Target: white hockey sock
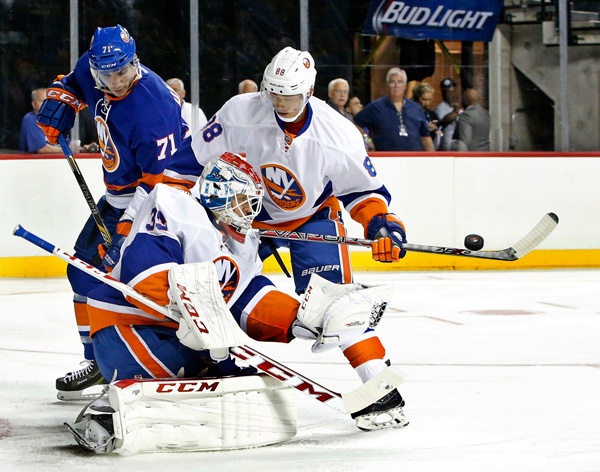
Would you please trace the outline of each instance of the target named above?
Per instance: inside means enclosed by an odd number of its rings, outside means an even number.
[[[355,369],[359,376],[362,382],[365,383],[369,380],[374,377],[388,367],[386,363],[383,359],[373,359],[362,364],[356,367]]]

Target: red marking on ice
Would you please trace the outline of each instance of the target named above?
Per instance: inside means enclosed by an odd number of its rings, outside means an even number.
[[[543,313],[538,311],[531,311],[511,309],[493,309],[491,310],[481,310],[465,311],[462,313],[470,313],[480,315],[531,315]]]
[[[404,310],[397,308],[389,306],[388,306],[387,310],[391,312],[402,313],[406,313],[406,310]]]
[[[0,440],[4,439],[10,435],[10,432],[11,426],[8,420],[1,418],[0,419]]]

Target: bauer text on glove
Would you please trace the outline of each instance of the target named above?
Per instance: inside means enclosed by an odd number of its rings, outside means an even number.
[[[131,217],[126,212],[119,221],[116,233],[113,238],[110,247],[104,252],[102,245],[99,246],[99,253],[103,258],[102,263],[109,272],[113,270],[120,258],[120,252],[123,244],[131,229],[132,221]]]

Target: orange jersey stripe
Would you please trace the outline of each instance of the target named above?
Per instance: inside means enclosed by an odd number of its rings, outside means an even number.
[[[127,344],[130,351],[150,374],[155,378],[174,378],[175,375],[158,362],[135,332],[131,326],[122,325],[117,327],[117,329],[122,338]]]
[[[290,332],[290,328],[293,322],[296,318],[299,302],[295,299],[279,291],[274,290],[267,293],[254,308],[248,317],[246,325],[246,330],[248,335],[255,340],[288,343],[293,339]]]
[[[90,324],[89,317],[87,309],[87,304],[85,303],[74,301],[74,308],[77,326],[89,326]]]
[[[365,229],[365,238],[366,236],[369,223],[374,216],[381,215],[389,212],[386,204],[382,200],[375,198],[369,198],[357,205],[349,212],[352,219],[361,224]]]
[[[187,191],[193,187],[196,183],[196,181],[192,181],[185,179],[179,179],[175,177],[169,176],[163,176],[163,180],[162,183],[174,187],[178,187]]]
[[[156,325],[178,329],[178,322],[168,321],[163,322],[140,316],[134,314],[120,313],[103,309],[89,305],[87,305],[87,309],[90,321],[90,336],[93,336],[97,332],[106,327],[116,325]]]
[[[368,361],[376,359],[383,359],[385,355],[385,349],[378,337],[374,336],[354,344],[343,351],[344,354],[354,369]]]
[[[314,216],[311,215],[304,218],[291,221],[274,224],[264,223],[265,222],[254,221],[253,227],[259,229],[274,229],[286,231],[293,231]],[[333,196],[329,196],[325,201],[314,213],[326,207],[330,207],[334,214],[337,212],[341,211],[341,207],[337,198]]]
[[[122,186],[117,185],[109,184],[105,181],[106,189],[114,191],[119,191],[130,188],[134,188],[139,187],[140,183],[144,183],[152,189],[158,183],[162,183],[163,179],[163,174],[151,174],[143,173],[141,178],[136,181],[126,185]]]
[[[347,284],[352,283],[352,270],[350,260],[350,251],[349,246],[342,244],[341,243],[338,247],[340,254],[340,258],[342,263],[342,267],[343,277],[342,283]],[[339,236],[345,237],[346,233],[344,225],[338,221],[337,223],[338,233]]]

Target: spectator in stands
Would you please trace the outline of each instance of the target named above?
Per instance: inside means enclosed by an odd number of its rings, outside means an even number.
[[[258,91],[258,87],[256,83],[252,80],[250,79],[246,79],[241,81],[238,85],[238,94],[249,93],[257,92]]]
[[[406,89],[406,74],[401,68],[391,68],[386,75],[386,82],[388,86],[388,94],[366,105],[354,118],[355,123],[364,129],[369,128],[376,151],[434,151],[433,144],[425,115],[421,106],[409,99],[405,98],[404,93]]]
[[[192,132],[203,127],[208,121],[202,109],[198,106],[195,111],[197,119],[196,127],[193,130],[192,115],[193,117],[192,111],[193,107],[191,103],[185,101],[186,92],[183,81],[178,78],[172,78],[165,81],[180,97],[182,105],[182,116]]]
[[[472,89],[467,89],[463,95],[463,102],[464,112],[460,114],[457,121],[456,137],[458,151],[490,151],[490,116],[489,112],[479,105],[479,96],[476,90]]]
[[[38,126],[36,120],[36,116],[43,102],[46,98],[46,88],[39,88],[32,91],[31,96],[33,110],[25,115],[22,121],[21,126],[19,144],[19,150],[28,153],[51,154],[58,153],[62,153],[60,146],[49,144],[46,140],[44,132]]]
[[[361,101],[359,97],[355,95],[353,95],[348,101],[346,106],[345,109],[353,118],[355,114],[362,110],[363,106]]]
[[[430,84],[423,82],[421,82],[416,84],[413,90],[413,99],[422,106],[425,114],[432,139],[434,145],[434,149],[438,150],[441,139],[441,131],[438,126],[439,119],[436,113],[430,109],[433,98],[434,90]]]
[[[328,96],[329,98],[327,102],[332,108],[349,120],[353,122],[352,116],[346,111],[345,106],[348,100],[349,94],[349,84],[344,78],[336,78],[329,82],[328,87]]]
[[[455,130],[457,118],[460,110],[458,98],[458,92],[455,81],[450,78],[446,78],[441,81],[440,86],[443,100],[434,110],[440,120],[439,124],[443,134],[438,150],[443,151],[447,151],[451,150],[451,144]]]
[[[345,110],[351,117],[351,119],[354,123],[354,117],[357,113],[363,109],[362,102],[358,96],[354,95],[349,99],[345,108]],[[362,134],[365,145],[366,151],[373,151],[375,150],[372,139],[369,132],[368,128],[363,128],[357,125]]]

